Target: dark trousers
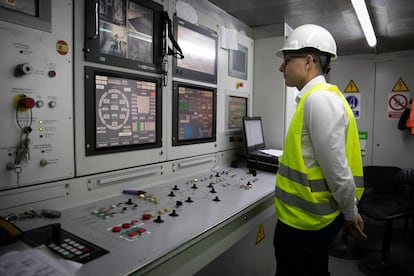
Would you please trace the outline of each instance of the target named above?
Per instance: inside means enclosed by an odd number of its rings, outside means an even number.
[[[289,226],[278,220],[275,231],[274,240],[276,263],[276,276],[322,276],[329,275],[328,265],[329,259],[328,250],[329,244],[333,241],[340,229],[344,221],[341,214],[330,224],[324,228],[319,230],[313,231],[300,230]]]

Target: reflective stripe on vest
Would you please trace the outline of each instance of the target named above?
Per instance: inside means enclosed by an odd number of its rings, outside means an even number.
[[[304,103],[307,97],[312,93],[320,91],[330,91],[339,95],[344,105],[349,121],[347,129],[346,146],[346,155],[350,169],[354,177],[356,198],[360,199],[363,192],[363,177],[362,160],[360,152],[359,139],[358,131],[353,113],[344,97],[337,87],[326,83],[321,83],[312,87],[302,98],[293,117],[285,140],[284,153],[280,159],[276,182],[275,201],[278,218],[285,223],[295,228],[306,230],[317,230],[323,228],[334,220],[340,213],[337,204],[328,188],[327,184],[320,167],[308,168],[305,165],[302,154],[301,143],[301,135],[303,126],[304,108]]]
[[[307,175],[296,170],[290,168],[282,164],[280,164],[278,169],[278,173],[283,176],[294,181],[295,182],[303,185],[304,186],[309,187],[312,192],[318,192],[329,191],[327,184],[325,179],[309,180]],[[364,188],[364,180],[362,176],[354,176],[354,180],[355,182],[356,188]]]

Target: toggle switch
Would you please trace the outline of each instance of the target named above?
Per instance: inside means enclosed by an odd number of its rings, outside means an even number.
[[[156,223],[162,223],[165,221],[160,217],[162,216],[157,216],[157,218],[153,221]]]
[[[48,105],[50,108],[55,108],[57,104],[55,100],[54,102],[53,100],[49,102]]]
[[[37,100],[36,103],[36,107],[40,108],[44,106],[44,101],[40,100]]]
[[[169,216],[176,217],[180,215],[175,211],[177,210],[173,210],[172,213],[169,214]]]

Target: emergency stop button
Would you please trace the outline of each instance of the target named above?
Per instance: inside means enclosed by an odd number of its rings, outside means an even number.
[[[14,107],[20,111],[25,111],[34,107],[35,105],[35,101],[34,99],[29,97],[24,94],[19,94],[14,98],[13,103]]]
[[[21,108],[30,109],[34,107],[35,103],[34,99],[33,98],[25,97],[24,97],[19,100],[18,105]]]

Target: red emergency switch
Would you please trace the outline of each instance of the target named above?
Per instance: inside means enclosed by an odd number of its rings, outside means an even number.
[[[236,85],[237,90],[238,88],[242,88],[244,85],[244,83],[239,81],[238,82],[237,80]]]
[[[34,99],[29,97],[22,97],[18,102],[18,107],[21,108],[30,109],[34,107],[35,103]]]
[[[17,110],[23,112],[34,107],[35,105],[35,100],[32,98],[28,97],[24,94],[20,94],[14,97],[13,104],[14,108],[19,109]]]

